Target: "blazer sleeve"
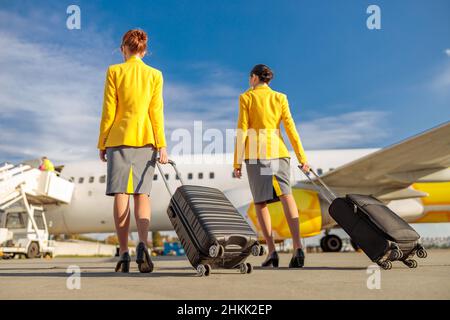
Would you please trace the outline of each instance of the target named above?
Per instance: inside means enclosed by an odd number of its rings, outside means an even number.
[[[298,133],[293,119],[291,114],[289,105],[287,97],[284,94],[282,97],[282,118],[285,129],[291,144],[297,157],[298,161],[302,164],[307,163],[307,158],[305,153]]]
[[[117,92],[115,83],[114,79],[114,75],[110,67],[107,69],[104,91],[103,107],[101,121],[100,126],[100,130],[98,142],[98,149],[105,150],[105,146],[108,135],[111,128],[114,122],[115,117],[116,113],[117,103]]]
[[[163,108],[164,110],[163,95],[163,78],[162,73],[158,72],[155,79],[152,97],[149,108],[149,115],[153,131],[154,138],[155,142],[155,147],[158,149],[166,146],[165,134],[164,129],[164,115]]]
[[[239,111],[237,125],[236,141],[235,145],[234,156],[234,169],[241,169],[245,152],[246,142],[249,123],[248,109],[248,105],[247,100],[244,95],[240,95],[239,100]]]

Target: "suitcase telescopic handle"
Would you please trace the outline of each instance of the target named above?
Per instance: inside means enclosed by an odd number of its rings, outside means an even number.
[[[300,170],[305,174],[308,179],[313,185],[317,187],[319,191],[328,203],[331,204],[333,200],[337,198],[337,196],[327,185],[320,177],[311,167],[309,171],[310,172],[305,173],[302,169],[302,165],[299,165]],[[320,186],[309,174],[310,173],[312,173],[320,184]],[[321,187],[320,189],[321,184],[328,193],[329,194],[325,194],[325,193]]]
[[[173,196],[173,193],[171,188],[166,178],[165,174],[162,169],[162,165],[159,163],[159,159],[160,158],[156,159],[156,164],[157,166],[164,183],[171,197]],[[176,165],[175,161],[169,159],[168,162],[168,164],[170,164],[174,170],[176,174],[176,176],[180,181],[181,185],[184,185],[184,182],[178,169]]]

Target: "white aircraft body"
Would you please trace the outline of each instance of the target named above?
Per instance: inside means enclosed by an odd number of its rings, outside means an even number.
[[[65,164],[60,176],[73,180],[75,184],[71,205],[63,205],[47,209],[47,215],[52,233],[97,233],[114,231],[114,222],[112,213],[113,203],[113,197],[105,196],[105,188],[106,164],[99,160]],[[248,205],[251,197],[245,172],[241,180],[232,177],[233,168],[231,163],[223,163],[225,158],[231,155],[221,155],[213,157],[209,156],[203,159],[211,164],[194,164],[191,156],[173,158],[186,184],[204,185],[217,188],[225,192],[228,196],[234,190],[238,190],[242,197],[241,199],[231,199],[235,205],[245,201]],[[157,177],[153,184],[150,198],[152,210],[151,231],[164,231],[173,229],[166,212],[170,196],[156,167],[155,172]],[[325,171],[335,168],[372,152],[377,149],[357,149],[353,150],[323,150],[307,152],[309,159],[316,169],[319,168]],[[293,184],[297,181],[306,179],[297,167],[298,163],[294,155],[291,159],[291,173]],[[164,165],[163,169],[168,176],[168,181],[173,191],[180,185],[180,181],[175,179],[175,171],[168,165]],[[134,222],[132,218],[131,230],[135,230]],[[192,174],[192,179],[187,178]]]
[[[327,184],[340,196],[350,193],[371,194],[386,202],[390,208],[410,223],[450,222],[450,121],[442,125],[383,149],[359,149],[307,151],[309,162]],[[113,206],[113,197],[105,195],[107,163],[97,160],[66,163],[60,170],[61,177],[74,181],[74,191],[68,204],[47,205],[45,208],[50,234],[99,233],[113,232],[115,230],[112,212]],[[212,156],[185,156],[173,158],[186,184],[210,186],[222,190],[243,216],[259,231],[245,170],[241,179],[232,178],[232,154],[219,154]],[[291,177],[293,188],[293,194],[299,208],[300,228],[303,237],[315,236],[323,230],[327,231],[337,226],[328,213],[328,204],[322,195],[321,190],[313,186],[298,168],[295,156],[291,155]],[[172,231],[172,226],[165,211],[171,198],[159,173],[156,169],[151,195],[152,217],[150,231]],[[273,231],[276,238],[283,239],[290,236],[280,203],[269,204],[273,225]],[[170,165],[164,165],[163,169],[172,189],[175,190],[180,183]],[[328,240],[322,243],[327,252],[340,249],[341,243],[327,234]],[[131,219],[131,231],[137,230],[133,219]]]

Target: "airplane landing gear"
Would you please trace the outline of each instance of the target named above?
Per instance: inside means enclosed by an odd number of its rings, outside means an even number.
[[[342,247],[342,240],[337,236],[328,234],[321,239],[320,244],[321,248],[323,252],[337,252],[341,251]]]

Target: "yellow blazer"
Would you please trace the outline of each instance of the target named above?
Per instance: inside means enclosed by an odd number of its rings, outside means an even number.
[[[150,144],[159,149],[166,146],[164,127],[163,102],[163,77],[160,71],[145,64],[139,57],[133,56],[124,63],[109,66],[106,76],[102,114],[98,144],[98,149],[103,150],[109,147],[122,145],[139,147]]]
[[[240,168],[242,164],[243,159],[270,159],[286,157],[290,157],[289,153],[284,142],[280,129],[281,122],[283,122],[286,132],[300,163],[306,163],[307,159],[302,144],[292,117],[286,95],[273,90],[267,85],[261,85],[247,91],[239,96],[239,113],[237,127],[237,134],[234,157],[234,168]]]

